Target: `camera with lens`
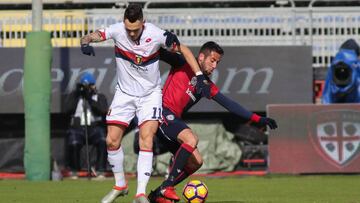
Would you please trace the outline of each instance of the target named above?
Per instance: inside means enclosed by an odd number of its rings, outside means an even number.
[[[342,87],[346,86],[350,84],[352,80],[352,75],[353,71],[351,67],[342,61],[339,62],[333,65],[333,69],[332,74],[333,81],[335,85]]]
[[[81,84],[80,82],[77,86],[77,89],[80,95],[86,98],[89,98],[95,93],[94,88],[90,87],[92,86],[87,84]]]
[[[322,104],[341,103],[360,103],[360,90],[359,86],[360,78],[359,70],[360,66],[360,62],[356,50],[350,49],[346,49],[342,48],[335,56],[333,61],[329,68],[327,76],[325,82],[325,84],[322,96]]]

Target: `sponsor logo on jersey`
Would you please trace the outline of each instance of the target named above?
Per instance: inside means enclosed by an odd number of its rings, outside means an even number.
[[[341,168],[350,163],[355,157],[359,156],[360,152],[360,112],[356,112],[347,110],[333,110],[331,111],[327,111],[315,113],[311,116],[309,127],[310,127],[309,132],[310,139],[316,150],[325,160],[334,165]]]
[[[196,98],[191,90],[189,88],[186,90],[186,94],[188,94],[191,99],[195,102],[196,100]]]
[[[144,72],[148,71],[147,67],[139,66],[131,63],[131,65],[130,66],[135,69],[139,71],[144,71]]]

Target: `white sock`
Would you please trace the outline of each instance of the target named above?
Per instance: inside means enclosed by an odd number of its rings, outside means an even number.
[[[112,168],[112,171],[114,175],[115,181],[115,185],[119,187],[123,187],[126,186],[126,182],[125,177],[123,164],[124,160],[124,153],[122,149],[122,147],[121,147],[117,150],[108,150],[108,159],[109,163]]]
[[[146,194],[146,187],[149,181],[151,174],[152,170],[153,152],[147,151],[140,151],[139,153],[137,165],[137,191],[136,195],[142,194],[140,193]]]

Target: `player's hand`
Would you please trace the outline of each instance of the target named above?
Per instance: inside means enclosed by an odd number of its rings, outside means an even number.
[[[201,74],[196,76],[197,81],[196,84],[196,90],[197,94],[201,94],[202,96],[207,98],[210,99],[211,97],[210,85],[209,85],[208,81],[203,74]]]
[[[83,54],[90,56],[93,55],[91,56],[95,56],[95,52],[93,47],[91,45],[87,44],[81,44],[81,50]]]
[[[276,121],[274,119],[266,117],[261,117],[259,121],[260,124],[262,125],[266,125],[270,127],[270,129],[276,129],[278,127]]]
[[[166,32],[162,35],[166,36],[166,39],[165,44],[168,48],[172,48],[175,44],[176,46],[180,45],[180,43],[177,37],[174,33],[168,31],[164,31]]]

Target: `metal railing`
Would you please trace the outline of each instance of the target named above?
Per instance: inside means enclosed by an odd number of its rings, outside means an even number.
[[[310,8],[277,7],[275,8],[233,8],[155,9],[148,8],[144,9],[146,21],[153,23],[164,29],[170,30],[176,33],[182,42],[191,46],[198,46],[209,40],[217,41],[224,46],[276,46],[299,45],[308,45],[313,47],[313,55],[314,67],[323,67],[328,65],[339,47],[346,39],[351,38],[360,41],[360,7],[330,7],[322,8],[314,7]],[[80,37],[99,28],[104,27],[122,20],[124,9],[72,10],[44,10],[43,23],[43,29],[51,32],[53,47],[66,47],[79,46]],[[26,33],[32,30],[31,23],[31,11],[1,11],[0,16],[0,45],[4,47],[21,47],[25,46]],[[97,44],[97,46],[113,46],[112,41]]]

